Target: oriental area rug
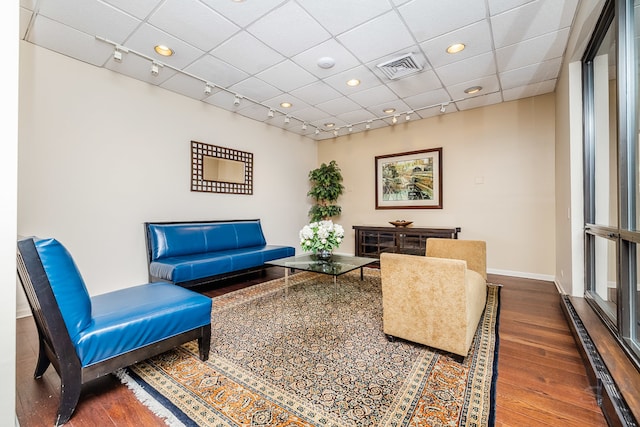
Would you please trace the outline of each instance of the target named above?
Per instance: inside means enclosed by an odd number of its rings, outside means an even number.
[[[284,278],[256,285],[213,299],[211,355],[207,362],[200,361],[196,341],[120,371],[119,376],[147,406],[172,426],[318,426],[329,427],[374,426],[491,426],[494,422],[496,368],[498,347],[499,285],[489,285],[487,305],[468,355],[464,359],[421,345],[402,340],[388,341],[382,330],[382,296],[379,270],[366,268],[363,281],[358,271],[339,276],[335,285],[331,276],[309,273],[291,274],[286,292]]]

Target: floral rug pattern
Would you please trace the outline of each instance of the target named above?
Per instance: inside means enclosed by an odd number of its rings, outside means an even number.
[[[424,346],[400,340],[388,341],[382,331],[382,309],[379,270],[367,268],[363,281],[357,271],[340,277],[335,285],[332,277],[310,273],[301,273],[290,276],[286,294],[284,279],[271,281],[213,299],[211,356],[207,362],[200,361],[195,341],[127,369],[127,381],[135,381],[174,415],[167,420],[167,424],[209,426],[486,426],[492,424],[497,336],[499,286],[489,285],[487,306],[469,355],[463,360]]]

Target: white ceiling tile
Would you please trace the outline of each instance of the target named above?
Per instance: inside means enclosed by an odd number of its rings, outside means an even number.
[[[495,16],[491,17],[495,47],[499,48],[513,44],[523,40],[556,31],[570,26],[575,15],[578,0],[538,0]]]
[[[562,58],[556,58],[551,60],[521,68],[505,72],[499,74],[502,90],[523,86],[532,83],[536,83],[556,78],[558,76],[562,63]]]
[[[495,15],[531,2],[537,0],[488,0],[490,14]]]
[[[138,0],[134,1],[128,0],[103,0],[103,1],[112,5],[140,19],[144,19],[164,0]]]
[[[195,0],[166,0],[151,16],[148,22],[164,31],[172,34],[178,38],[204,51],[208,51],[215,47],[239,30],[239,27],[200,2]]]
[[[460,101],[455,104],[459,110],[467,110],[484,106],[495,104],[502,102],[502,97],[501,93],[494,93],[482,96],[479,96],[461,101]]]
[[[374,105],[365,108],[370,112],[377,117],[382,117],[396,114],[397,115],[401,114],[407,111],[412,110],[408,105],[401,100],[394,100],[396,101],[387,102]],[[395,108],[396,111],[393,113],[386,113],[382,111],[388,108]]]
[[[41,1],[39,15],[47,17],[93,36],[101,36],[121,44],[141,22],[141,21],[109,5],[97,0],[78,1],[74,0]]]
[[[36,1],[37,0],[20,0],[19,5],[20,3],[20,7],[33,11],[35,7]]]
[[[394,12],[389,12],[363,24],[347,32],[337,36],[338,41],[341,43],[359,59],[363,62],[368,62],[385,56],[398,51],[415,45],[415,41],[406,27],[398,15]]]
[[[128,40],[126,46],[158,61],[178,68],[182,68],[193,62],[196,59],[204,55],[204,52],[148,24],[143,24]],[[162,56],[155,52],[154,47],[159,44],[163,44],[173,49],[175,53],[169,57]]]
[[[234,104],[234,94],[223,91],[219,91],[204,99],[203,101],[209,104],[222,108],[226,110],[235,112],[239,110],[242,105],[243,104],[237,105]]]
[[[298,111],[306,109],[310,107],[310,105],[288,93],[284,93],[264,101],[264,104],[282,112],[283,114],[287,114],[296,115]],[[288,102],[293,105],[289,108],[283,108],[279,105],[283,102]]]
[[[93,37],[87,34],[66,26],[42,16],[37,16],[28,36],[28,41],[40,46],[87,63],[99,66],[101,66],[111,57],[113,50],[112,46],[100,42]]]
[[[250,74],[255,74],[286,59],[281,55],[261,42],[251,35],[245,32],[240,32],[210,52],[210,54]],[[243,55],[238,55],[238,52],[248,52]]]
[[[397,80],[387,81],[386,85],[397,94],[401,98],[407,97],[417,93],[423,93],[443,87],[433,70],[428,70]]]
[[[471,98],[474,95],[470,95],[464,92],[465,89],[474,86],[482,86],[482,93],[477,94],[480,95],[487,94],[499,91],[500,89],[498,77],[494,75],[495,76],[489,76],[473,80],[459,84],[451,86],[445,88],[451,96],[451,99],[455,101],[461,99]]]
[[[361,109],[356,110],[341,114],[338,114],[337,117],[341,120],[351,125],[358,123],[367,121],[376,118],[371,112]]]
[[[271,67],[257,75],[257,77],[282,90],[283,91],[288,92],[309,84],[317,80],[317,78],[290,60],[286,60],[276,65]]]
[[[348,112],[350,112],[360,108],[358,104],[346,97],[341,97],[316,105],[316,107],[331,114],[338,115]]]
[[[298,0],[298,3],[317,19],[319,22],[333,34],[339,34],[354,27],[391,10],[391,6],[387,0],[352,0],[348,1],[342,0]]]
[[[244,27],[261,17],[288,0],[265,0],[241,2],[214,0],[200,0],[204,3],[238,25]]]
[[[349,96],[350,99],[363,106],[393,101],[398,99],[397,95],[386,86],[384,85],[379,85],[350,95]]]
[[[296,97],[301,99],[311,105],[316,105],[326,101],[340,97],[342,95],[330,86],[321,81],[317,81],[311,84],[289,92]]]
[[[360,65],[360,62],[348,51],[334,39],[330,39],[293,57],[292,60],[305,69],[318,77],[322,78],[333,75],[337,73]],[[318,66],[318,60],[325,57],[330,57],[336,61],[333,67],[326,69]]]
[[[431,91],[422,93],[409,97],[405,98],[404,100],[411,109],[416,110],[421,108],[443,103],[451,101],[448,93],[443,89],[438,89]]]
[[[432,67],[436,68],[474,56],[492,51],[492,36],[489,23],[486,19],[470,25],[424,42],[420,44]],[[449,54],[445,50],[454,43],[463,43],[467,47],[462,51],[456,54]]]
[[[300,117],[304,117],[309,123],[313,123],[319,120],[321,120],[327,117],[327,113],[315,107],[310,107],[303,109],[296,112]]]
[[[328,39],[332,36],[323,28],[307,13],[296,4],[288,2],[270,13],[248,27],[247,30],[259,39],[272,47],[279,52],[286,56],[293,56],[318,44]]]
[[[533,96],[540,95],[551,92],[555,89],[556,79],[552,79],[544,82],[536,83],[516,88],[508,89],[503,91],[503,97],[504,101],[509,101]]]
[[[323,80],[328,84],[341,93],[348,96],[353,94],[381,84],[380,79],[368,68],[364,66],[359,66],[329,77]],[[360,84],[354,87],[346,85],[346,82],[352,79],[356,79],[360,80]]]
[[[454,1],[432,0],[414,0],[397,8],[410,29],[412,30],[417,41],[421,42],[443,34],[448,33],[460,28],[481,20],[485,18],[487,14],[484,1],[472,0],[458,0]]]
[[[569,34],[569,29],[563,29],[563,30],[546,34],[538,37],[529,39],[517,44],[512,45],[502,48],[496,50],[496,59],[499,71],[502,72],[526,66],[558,57],[562,57]]]
[[[206,55],[199,59],[186,68],[185,71],[200,77],[216,85],[226,88],[249,77],[249,75],[210,55]]]
[[[482,77],[497,73],[493,52],[490,52],[456,62],[436,69],[434,70],[444,85],[449,86],[469,80],[472,77]]]
[[[282,94],[282,91],[274,87],[255,77],[250,77],[236,84],[232,85],[229,89],[232,91],[257,101],[262,102],[266,100]]]

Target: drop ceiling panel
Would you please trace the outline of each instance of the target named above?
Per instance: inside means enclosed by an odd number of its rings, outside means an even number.
[[[260,102],[273,98],[282,94],[282,91],[271,85],[256,77],[250,77],[236,84],[232,85],[229,89],[234,92],[244,95],[244,96]]]
[[[444,89],[437,89],[435,90],[426,92],[415,95],[410,97],[404,98],[404,101],[411,109],[415,110],[424,107],[444,103],[451,101],[449,95]]]
[[[220,59],[249,74],[256,74],[284,60],[283,56],[246,32],[240,32],[210,52],[210,54]],[[238,52],[246,52],[247,54],[238,56]]]
[[[431,66],[435,68],[439,67],[468,58],[492,51],[492,36],[488,20],[483,20],[460,29],[426,41],[420,44],[420,46],[429,59]],[[449,54],[445,50],[454,43],[464,43],[466,47],[463,51],[456,54]]]
[[[350,1],[338,0],[298,0],[298,3],[311,14],[326,28],[333,34],[339,34],[357,26],[365,22],[391,10],[388,0],[354,0]]]
[[[384,85],[379,85],[366,90],[365,90],[349,95],[350,100],[351,99],[360,105],[365,106],[379,103],[384,102],[388,102],[393,101],[398,99],[397,95],[386,86]]]
[[[516,8],[504,13],[492,17],[491,21],[493,30],[495,47],[499,48],[514,44],[526,39],[543,35],[564,28],[571,26],[578,0],[538,0]]]
[[[410,29],[412,30],[417,41],[422,42],[430,39],[453,31],[457,29],[474,23],[486,18],[487,14],[484,1],[470,0],[443,1],[441,0],[420,0],[410,2],[399,7],[400,13]]]
[[[555,58],[562,57],[569,34],[568,28],[563,30],[546,34],[538,37],[525,40],[517,44],[509,46],[496,50],[496,59],[499,71],[506,71],[519,68],[551,59]]]
[[[380,85],[381,83],[379,78],[365,66],[359,66],[324,79],[325,82],[344,95],[348,96],[361,91]],[[360,85],[353,87],[347,85],[347,81],[353,79],[356,78],[360,80]]]
[[[203,82],[197,79],[195,79],[184,74],[177,73],[168,79],[161,85],[162,87],[177,93],[190,97],[191,98],[201,100],[211,95],[205,94],[204,90],[205,86]],[[212,88],[212,94],[220,90],[221,89]]]
[[[210,55],[206,55],[199,59],[186,68],[185,71],[195,75],[201,77],[205,80],[222,87],[229,87],[249,77],[248,74]]]
[[[466,100],[457,102],[456,105],[459,110],[465,110],[496,104],[502,102],[502,97],[500,93],[494,93],[486,95],[470,98]]]
[[[517,88],[509,89],[503,91],[503,97],[504,101],[509,101],[533,96],[540,95],[551,92],[555,89],[556,79],[537,83],[531,84]]]
[[[289,2],[271,12],[267,15],[251,25],[246,29],[256,37],[272,47],[279,52],[288,57],[295,55],[320,43],[328,39],[332,36],[322,27],[307,13],[299,6],[296,3]]]
[[[442,87],[442,84],[436,75],[432,70],[428,70],[394,81],[387,82],[388,87],[401,98],[409,97],[417,93],[422,93],[437,89]]]
[[[404,50],[414,46],[415,42],[412,36],[398,15],[394,12],[390,12],[378,17],[359,26],[347,32],[337,36],[338,41],[354,54],[360,61],[367,62],[384,57],[400,50]]]
[[[210,8],[195,0],[167,0],[150,16],[149,23],[165,31],[203,51],[209,51],[238,31],[239,27],[215,12]]]
[[[40,16],[31,28],[28,37],[29,41],[62,54],[93,65],[100,66],[105,63],[112,53],[112,49],[108,46],[98,41],[94,37],[44,17]]]
[[[316,105],[326,101],[340,97],[341,93],[337,91],[330,86],[323,82],[318,80],[310,84],[290,92],[294,96],[301,99],[305,102],[311,105]]]
[[[557,58],[551,60],[521,68],[500,73],[500,77],[501,85],[503,90],[524,86],[533,82],[541,82],[554,79],[559,73],[561,65],[561,58]]]
[[[474,86],[479,86],[483,88],[482,93],[491,93],[499,91],[500,87],[499,84],[498,77],[494,75],[481,78],[469,81],[459,84],[447,87],[447,90],[453,100],[456,100],[468,98],[472,96],[464,92],[467,88]]]
[[[134,31],[141,21],[111,6],[96,0],[77,1],[73,0],[42,0],[39,4],[39,14],[93,36],[97,35],[108,38],[116,42],[121,43]]]
[[[291,60],[286,60],[258,74],[257,77],[286,92],[294,90],[317,81],[317,78],[300,67]]]
[[[360,105],[349,99],[350,98],[343,97],[332,100],[322,103],[315,106],[319,109],[338,116],[341,114],[359,109]]]
[[[523,5],[531,2],[536,0],[488,0],[489,8],[491,15],[495,15]]]
[[[435,72],[445,86],[451,86],[469,80],[469,70],[473,70],[472,74],[481,77],[490,75],[496,73],[496,69],[493,51],[460,61],[435,69]]]
[[[330,39],[301,53],[293,57],[292,60],[305,69],[320,78],[324,78],[355,67],[360,65],[360,61],[334,39]],[[329,68],[321,68],[318,64],[319,59],[325,57],[331,58],[335,61],[335,65]]]
[[[152,12],[158,5],[162,3],[162,0],[138,0],[134,1],[128,0],[102,0],[106,3],[110,4],[115,7],[137,18],[142,20]]]
[[[264,15],[286,2],[288,0],[264,0],[245,2],[226,1],[216,0],[200,0],[216,11],[241,27],[245,27],[257,20]]]
[[[181,69],[190,64],[195,60],[203,56],[204,52],[148,24],[144,24],[127,40],[127,47],[131,48],[148,56],[162,62]],[[163,44],[170,47],[174,50],[175,54],[170,57],[165,57],[160,55],[155,52],[154,47],[159,44]],[[123,61],[133,55],[127,54]]]

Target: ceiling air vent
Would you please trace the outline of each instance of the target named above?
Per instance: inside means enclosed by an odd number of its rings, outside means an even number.
[[[397,79],[421,71],[423,68],[416,60],[412,53],[409,53],[402,56],[398,57],[377,65],[378,68],[390,79]]]

